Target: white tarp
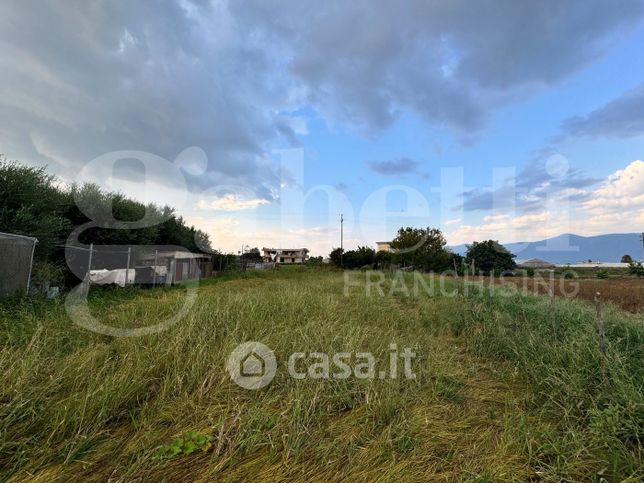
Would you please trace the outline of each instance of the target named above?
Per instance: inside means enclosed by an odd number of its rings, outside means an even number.
[[[151,266],[150,268],[155,272],[157,276],[166,276],[168,272],[167,267],[168,266],[162,265],[159,265],[155,266]]]
[[[100,270],[90,270],[90,281],[92,284],[101,285],[116,284],[124,288],[126,281],[126,272],[128,272],[127,281],[128,284],[133,284],[135,280],[135,269],[121,269],[109,270],[104,269]]]

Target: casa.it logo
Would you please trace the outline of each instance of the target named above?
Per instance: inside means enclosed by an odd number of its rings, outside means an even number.
[[[251,390],[257,390],[266,387],[273,379],[276,373],[277,365],[275,354],[268,346],[259,342],[250,341],[239,345],[233,351],[228,358],[226,367],[232,380],[238,385],[243,388]]]

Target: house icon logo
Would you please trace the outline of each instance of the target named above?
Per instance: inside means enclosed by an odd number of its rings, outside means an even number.
[[[235,348],[228,358],[226,367],[233,381],[241,387],[251,390],[255,390],[260,389],[266,386],[271,382],[275,375],[277,365],[275,356],[272,350],[267,346],[259,342],[250,341],[241,344]]]

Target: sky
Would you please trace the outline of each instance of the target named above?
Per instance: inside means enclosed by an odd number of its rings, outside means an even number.
[[[308,247],[313,255],[325,255],[340,244],[341,214],[345,250],[392,239],[400,226],[440,227],[451,245],[493,238],[502,242],[533,241],[569,232],[584,235],[644,231],[644,0],[600,1],[384,1],[139,1],[135,2],[44,0],[37,3],[5,0],[0,4],[0,150],[8,159],[46,168],[64,183],[93,182],[143,201],[172,205],[188,222],[209,233],[214,248],[235,253],[243,247]]]

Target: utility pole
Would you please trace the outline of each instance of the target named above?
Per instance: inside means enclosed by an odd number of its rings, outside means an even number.
[[[343,214],[341,214],[340,222],[341,222],[341,263],[342,268],[343,266],[343,220]]]
[[[643,245],[643,251],[644,249],[644,231],[642,234],[641,232],[640,239],[642,241]],[[644,258],[642,259],[643,261],[644,259]]]

